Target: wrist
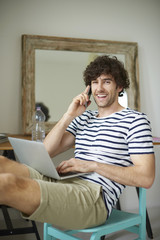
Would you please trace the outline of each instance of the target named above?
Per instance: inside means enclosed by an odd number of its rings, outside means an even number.
[[[92,170],[93,172],[97,172],[98,168],[98,162],[94,161],[92,163]]]

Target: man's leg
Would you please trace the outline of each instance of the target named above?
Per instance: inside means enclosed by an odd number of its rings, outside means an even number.
[[[40,189],[39,185],[36,181],[29,178],[29,171],[26,166],[10,160],[4,157],[0,157],[0,204],[4,204],[17,209],[19,210],[27,215],[31,215],[38,207],[40,203]]]
[[[3,156],[0,156],[0,174],[3,173],[12,173],[16,175],[17,176],[30,177],[29,171],[27,167],[24,165],[15,161],[9,159]]]

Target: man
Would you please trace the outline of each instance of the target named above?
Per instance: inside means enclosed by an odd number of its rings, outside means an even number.
[[[85,172],[89,174],[83,176],[67,180],[59,181],[43,176],[35,170],[28,167],[2,157],[0,160],[0,204],[5,204],[20,210],[25,218],[51,223],[64,228],[75,229],[85,228],[95,226],[103,223],[110,214],[112,209],[123,190],[126,185],[148,188],[152,186],[155,175],[155,163],[150,125],[146,115],[130,109],[122,107],[118,102],[118,96],[122,96],[124,89],[129,87],[128,75],[121,62],[114,58],[107,56],[100,56],[88,65],[84,73],[84,79],[87,87],[84,92],[74,98],[67,111],[56,125],[47,136],[44,142],[46,148],[51,157],[65,151],[74,146],[75,146],[75,157],[62,162],[57,168],[59,172],[64,173],[72,171]],[[91,104],[88,93],[90,88],[98,109],[97,111],[87,111],[85,106]]]

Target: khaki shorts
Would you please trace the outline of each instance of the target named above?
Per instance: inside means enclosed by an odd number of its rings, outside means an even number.
[[[61,227],[67,229],[81,229],[96,226],[104,223],[107,217],[107,211],[103,199],[101,186],[81,179],[77,177],[59,181],[42,175],[35,170],[29,167],[30,175],[31,178],[36,180],[39,184],[41,193],[41,200],[40,205],[34,213],[29,217],[22,214],[22,217],[26,219],[50,223],[56,226]]]

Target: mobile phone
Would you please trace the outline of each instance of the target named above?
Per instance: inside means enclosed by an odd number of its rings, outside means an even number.
[[[90,86],[88,91],[87,94],[89,97],[90,99],[91,93],[91,86]],[[87,103],[86,101],[85,106],[87,109]]]
[[[90,86],[87,94],[88,94],[89,98],[91,95],[91,86]]]

